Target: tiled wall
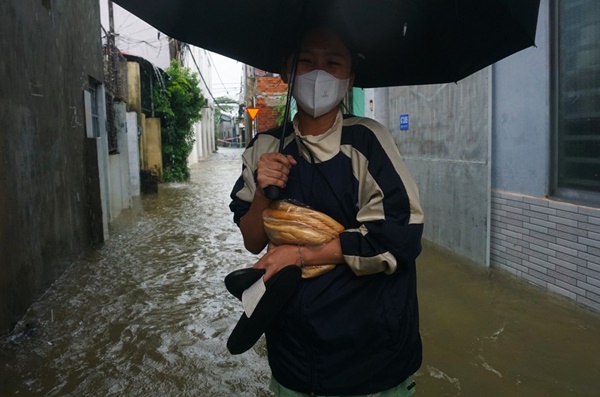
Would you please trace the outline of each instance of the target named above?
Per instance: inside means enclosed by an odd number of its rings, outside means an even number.
[[[491,224],[491,266],[501,268],[532,283],[569,298],[584,306],[600,311],[600,209],[569,204],[561,202],[498,191],[492,191]]]

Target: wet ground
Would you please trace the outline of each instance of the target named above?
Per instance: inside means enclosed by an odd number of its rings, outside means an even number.
[[[193,167],[190,183],[161,185],[158,194],[141,198],[111,226],[111,239],[100,248],[81,256],[29,311],[13,335],[0,339],[0,396],[212,396],[271,396],[266,387],[269,379],[264,340],[241,356],[231,356],[224,345],[241,312],[240,304],[225,291],[223,279],[228,272],[252,263],[257,257],[244,251],[241,237],[228,211],[228,194],[240,170],[240,149],[220,149],[217,154]],[[483,396],[600,396],[600,315],[516,280],[506,274],[461,261],[450,254],[428,245],[419,260],[419,289],[424,356],[423,366],[415,376],[418,397]]]

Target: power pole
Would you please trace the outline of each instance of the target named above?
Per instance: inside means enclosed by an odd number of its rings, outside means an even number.
[[[109,54],[112,55],[112,50],[113,50],[115,46],[115,42],[114,37],[115,39],[114,25],[113,4],[113,0],[108,0],[109,25],[109,34],[107,44],[108,42],[109,50]]]

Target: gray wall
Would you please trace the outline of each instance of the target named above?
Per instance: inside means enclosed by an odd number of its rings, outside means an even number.
[[[123,209],[131,208],[132,204],[130,167],[129,154],[129,146],[126,113],[126,104],[123,102],[117,102],[113,104],[107,104],[107,106],[113,106],[115,118],[114,122],[117,129],[117,137],[118,153],[108,156],[109,173],[110,215],[110,221],[116,219]],[[137,128],[130,133],[137,135]]]
[[[580,304],[600,311],[600,209],[495,190],[492,196],[491,265],[503,269],[520,278],[573,300]]]
[[[553,138],[552,119],[554,114],[552,102],[551,0],[541,0],[535,48],[521,51],[454,85],[376,89],[365,94],[365,101],[374,100],[374,110],[368,115],[389,126],[404,157],[421,190],[421,197],[426,217],[425,238],[479,263],[501,268],[520,278],[593,309],[600,310],[600,207],[556,200],[551,193],[552,147]],[[399,114],[410,114],[409,131],[399,131]]]
[[[52,0],[5,0],[0,3],[0,127],[0,244],[0,334],[7,332],[24,313],[28,306],[67,266],[70,258],[89,246],[93,240],[101,240],[102,226],[98,195],[99,188],[95,140],[86,140],[83,94],[90,77],[103,81],[98,0]]]
[[[380,109],[385,110],[385,104],[381,103],[380,94],[389,89],[389,109],[387,123],[398,145],[400,151],[420,190],[421,200],[425,214],[425,238],[481,264],[487,264],[488,217],[490,194],[489,145],[490,127],[490,103],[489,78],[490,72],[489,67],[455,84],[450,84],[382,89],[375,89],[375,116],[380,119]],[[400,131],[400,114],[409,114],[409,131]]]
[[[551,127],[550,110],[550,67],[549,12],[548,1],[541,1],[536,40],[537,48],[528,48],[493,65],[493,90],[492,185],[494,189],[516,192],[531,196],[544,197],[549,191]]]
[[[600,311],[600,208],[556,200],[551,194],[550,186],[552,131],[551,42],[550,1],[542,0],[541,5],[536,40],[537,48],[528,49],[494,65],[493,127],[493,177],[491,229],[491,265],[505,270],[536,285],[566,297],[582,305]]]

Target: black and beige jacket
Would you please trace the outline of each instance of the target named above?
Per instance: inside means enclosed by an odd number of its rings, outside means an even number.
[[[325,135],[301,137],[295,124],[285,138],[284,153],[294,156],[299,163],[291,168],[287,187],[281,192],[285,198],[293,198],[329,215],[346,227],[339,236],[346,265],[339,265],[332,271],[316,278],[303,280],[292,301],[266,333],[269,361],[275,379],[284,386],[296,391],[321,395],[366,394],[389,389],[401,383],[418,369],[421,363],[422,351],[419,327],[415,261],[421,250],[423,215],[419,202],[418,189],[401,158],[396,145],[388,130],[373,119],[339,115],[334,125]],[[233,189],[231,206],[236,224],[249,208],[255,189],[255,167],[261,153],[278,151],[281,132],[280,128],[256,135],[244,152],[242,174]]]

